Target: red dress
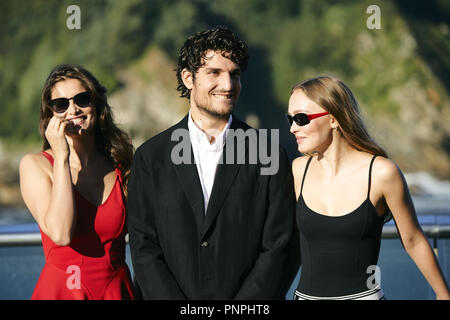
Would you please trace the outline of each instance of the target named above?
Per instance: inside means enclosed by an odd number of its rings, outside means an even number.
[[[106,201],[98,207],[88,201],[74,188],[74,193],[77,211],[76,216],[76,230],[69,246],[58,246],[41,230],[42,242],[46,263],[41,273],[31,299],[60,300],[104,300],[134,299],[132,283],[130,273],[125,261],[125,236],[127,232],[126,219],[127,210],[122,189],[122,181],[118,170],[116,168],[116,180],[112,190]],[[53,166],[53,159],[48,153],[42,152],[48,159]]]

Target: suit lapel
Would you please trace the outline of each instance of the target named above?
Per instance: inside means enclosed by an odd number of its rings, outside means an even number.
[[[191,160],[190,164],[186,164],[174,165],[177,175],[179,179],[179,183],[185,193],[187,198],[194,213],[195,218],[200,231],[203,225],[204,219],[204,202],[202,189],[193,153],[192,146],[188,135],[191,155]],[[180,128],[188,130],[187,121],[188,114],[173,130]]]

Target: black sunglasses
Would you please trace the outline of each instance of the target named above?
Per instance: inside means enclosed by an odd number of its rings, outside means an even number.
[[[70,104],[70,100],[74,99],[74,103],[83,108],[87,107],[91,105],[91,93],[89,92],[81,92],[71,98],[58,98],[48,101],[48,104],[53,111],[57,113],[64,113],[68,108]]]
[[[289,125],[289,127],[291,127],[294,121],[299,126],[303,126],[309,124],[311,120],[329,114],[328,112],[322,112],[324,113],[308,114],[302,113],[298,113],[292,116],[286,113],[286,117],[288,121]]]

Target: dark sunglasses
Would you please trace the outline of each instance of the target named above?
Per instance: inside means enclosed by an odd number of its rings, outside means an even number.
[[[309,124],[311,120],[321,117],[330,113],[326,112],[322,112],[324,113],[308,114],[302,113],[298,113],[292,116],[286,113],[286,117],[288,121],[289,125],[289,127],[291,127],[294,121],[299,126],[303,126]]]
[[[78,94],[71,98],[58,98],[48,101],[48,104],[53,111],[57,113],[64,113],[68,108],[70,104],[70,100],[74,99],[74,103],[83,108],[90,106],[91,102],[91,93],[89,92],[82,92]]]

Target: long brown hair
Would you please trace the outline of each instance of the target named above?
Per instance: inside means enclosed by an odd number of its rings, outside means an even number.
[[[349,144],[358,150],[367,152],[374,155],[382,156],[387,158],[387,154],[384,149],[377,145],[370,136],[366,128],[362,119],[359,105],[354,95],[345,83],[336,77],[328,75],[324,75],[305,80],[295,85],[291,90],[291,94],[296,90],[302,90],[307,97],[322,107],[334,117],[338,121],[339,125],[338,129]]]
[[[50,148],[49,142],[46,138],[45,134],[49,121],[53,117],[53,113],[49,107],[48,102],[51,98],[51,91],[53,87],[57,82],[68,79],[78,79],[86,89],[91,92],[93,104],[97,113],[97,121],[95,129],[95,144],[99,151],[120,170],[125,189],[126,187],[134,150],[131,140],[127,134],[117,127],[113,120],[112,110],[107,101],[106,92],[107,91],[91,73],[79,65],[65,64],[57,66],[52,70],[45,83],[41,98],[40,121],[40,133],[43,139],[43,150]]]

